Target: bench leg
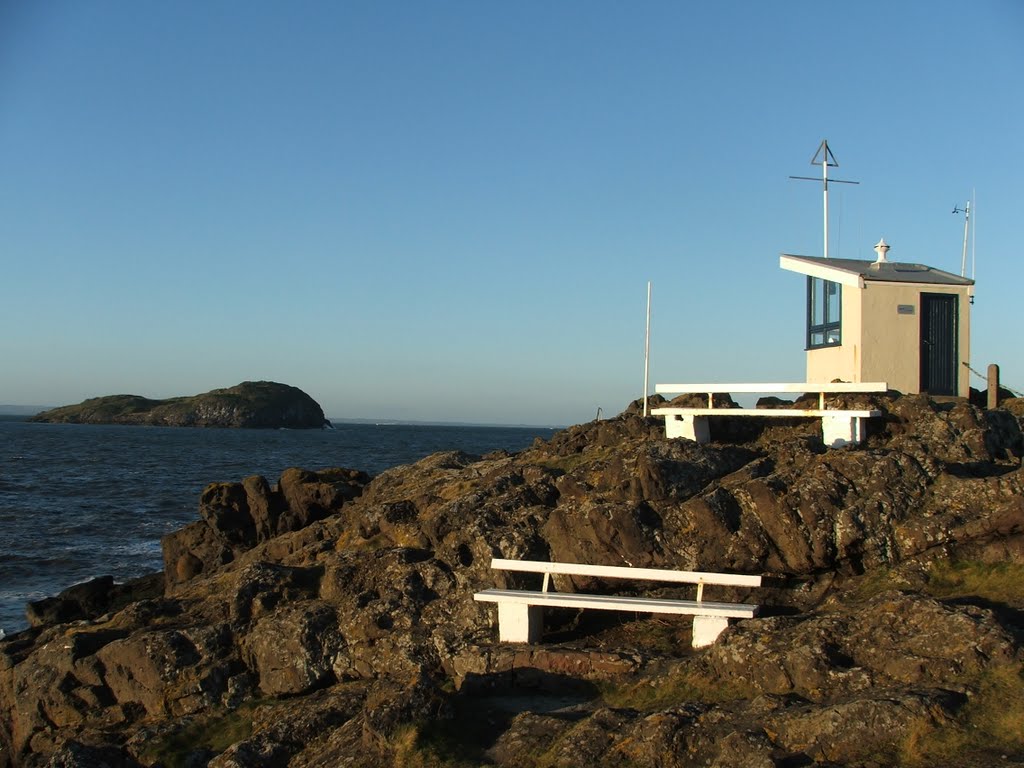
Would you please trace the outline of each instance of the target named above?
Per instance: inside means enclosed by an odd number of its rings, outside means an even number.
[[[694,616],[693,622],[692,641],[692,647],[697,648],[704,647],[713,644],[717,637],[728,625],[728,618],[715,616],[699,616]]]
[[[690,439],[702,444],[710,443],[710,431],[707,417],[701,416],[690,416],[668,415],[666,419],[666,438],[683,438]]]
[[[533,606],[521,603],[498,602],[499,638],[501,642],[530,643],[540,642],[543,626],[543,610],[541,606]]]
[[[828,447],[837,448],[852,445],[858,445],[863,442],[865,436],[863,423],[865,420],[859,417],[839,416],[822,416],[822,425],[823,441]]]

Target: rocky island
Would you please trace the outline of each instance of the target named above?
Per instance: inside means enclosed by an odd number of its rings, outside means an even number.
[[[61,407],[45,411],[32,417],[30,421],[54,423],[107,424],[190,427],[316,429],[329,424],[319,404],[306,393],[295,387],[274,382],[248,382],[194,396],[155,400],[135,395],[115,395],[88,399],[79,404]]]
[[[615,418],[572,427],[517,454],[440,453],[371,478],[356,470],[288,470],[275,483],[259,476],[209,485],[201,495],[197,521],[163,538],[164,574],[128,585],[84,584],[30,610],[32,628],[0,641],[0,766],[64,768],[398,766],[602,766],[774,768],[805,766],[1024,765],[1024,436],[1024,401],[1009,399],[987,412],[969,403],[890,394],[848,397],[844,407],[880,409],[865,446],[827,450],[810,420],[728,419],[711,444],[666,439],[659,419],[642,417],[639,401]],[[757,601],[763,615],[732,624],[707,649],[691,649],[689,618],[561,609],[548,611],[541,644],[499,644],[494,607],[473,601],[474,591],[495,586],[527,586],[525,574],[497,574],[488,567],[493,557],[763,574],[764,587],[712,598]],[[558,591],[622,590],[587,578],[554,578]],[[638,583],[625,588],[639,594],[693,595]]]

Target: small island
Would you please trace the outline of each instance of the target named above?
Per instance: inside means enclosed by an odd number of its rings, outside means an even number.
[[[157,400],[135,395],[114,395],[87,399],[81,403],[47,410],[32,417],[29,421],[51,423],[108,424],[188,427],[235,428],[268,428],[309,429],[331,426],[319,404],[310,396],[296,387],[274,382],[260,381],[242,383],[232,387],[214,390],[199,395]]]

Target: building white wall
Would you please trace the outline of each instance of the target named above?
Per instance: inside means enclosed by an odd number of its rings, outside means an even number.
[[[959,295],[958,350],[960,362],[970,362],[970,287],[894,283],[866,282],[864,289],[844,284],[842,299],[842,346],[807,351],[807,381],[823,382],[839,379],[852,382],[883,381],[892,389],[905,393],[917,393],[920,389],[920,333],[922,293]],[[969,395],[970,371],[961,363],[958,379],[958,395],[964,397]],[[899,314],[898,305],[913,306],[914,314]]]

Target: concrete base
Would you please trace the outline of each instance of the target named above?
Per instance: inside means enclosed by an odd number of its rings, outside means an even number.
[[[540,642],[543,628],[543,607],[530,605],[524,603],[498,602],[499,638],[501,642],[530,643]]]
[[[710,443],[710,429],[707,417],[690,415],[668,415],[666,419],[666,438],[686,438],[702,444]]]
[[[834,448],[844,447],[850,445],[859,445],[865,439],[864,428],[865,420],[859,417],[841,416],[822,416],[822,428],[823,442],[828,446]]]
[[[713,616],[694,616],[693,620],[692,643],[692,647],[697,648],[704,647],[713,644],[718,636],[728,625],[728,618]]]

